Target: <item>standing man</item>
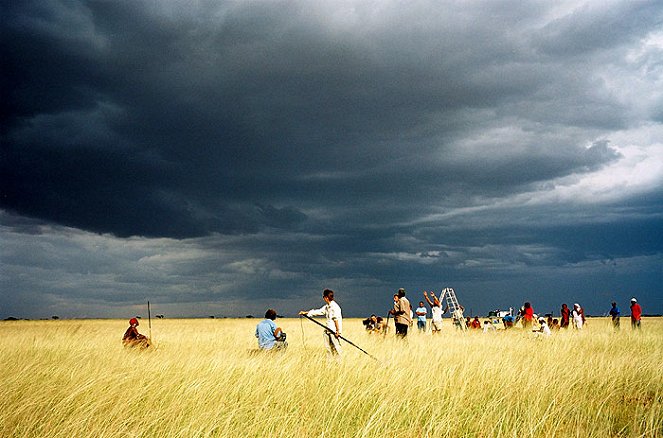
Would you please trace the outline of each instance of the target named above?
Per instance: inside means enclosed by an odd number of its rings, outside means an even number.
[[[617,332],[620,328],[620,311],[618,307],[617,306],[616,302],[613,301],[611,304],[612,308],[611,308],[609,313],[611,317],[612,321],[613,329]]]
[[[561,309],[561,320],[560,327],[566,329],[569,327],[570,318],[571,312],[566,303],[563,303]]]
[[[342,351],[339,339],[342,333],[342,314],[340,306],[334,300],[334,291],[326,288],[323,292],[323,299],[326,304],[322,307],[318,309],[312,309],[308,311],[300,311],[298,315],[307,315],[308,317],[321,316],[325,316],[328,330],[324,333],[326,345],[329,352],[333,355],[341,355]]]
[[[641,307],[637,302],[635,297],[631,299],[630,311],[631,309],[631,323],[632,329],[640,329],[641,325],[641,319],[642,311]]]
[[[423,300],[419,302],[419,306],[415,311],[415,313],[417,317],[417,325],[419,332],[425,332],[426,328],[426,323],[427,309],[424,305],[424,304]]]
[[[258,338],[258,345],[261,350],[284,349],[288,346],[285,340],[285,334],[279,326],[278,328],[275,322],[274,322],[277,316],[277,312],[273,309],[268,309],[265,314],[265,319],[256,325],[255,337]]]
[[[405,290],[401,287],[398,291],[397,296],[398,300],[394,302],[394,308],[388,312],[394,316],[396,331],[396,335],[404,338],[407,334],[408,328],[411,324],[411,306],[405,295]]]

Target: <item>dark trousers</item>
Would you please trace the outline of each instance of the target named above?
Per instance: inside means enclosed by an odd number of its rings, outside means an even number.
[[[407,324],[395,323],[395,327],[396,335],[399,336],[406,336],[408,331],[408,326]]]

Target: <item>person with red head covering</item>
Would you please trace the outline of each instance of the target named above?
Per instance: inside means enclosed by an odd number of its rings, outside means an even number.
[[[146,348],[150,346],[150,339],[143,335],[138,332],[137,327],[139,323],[137,318],[131,318],[129,321],[130,326],[126,331],[122,339],[123,345],[126,347],[139,347],[142,349]]]

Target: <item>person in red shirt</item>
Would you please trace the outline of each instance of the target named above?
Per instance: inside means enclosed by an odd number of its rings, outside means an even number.
[[[473,320],[472,320],[470,324],[470,328],[475,329],[479,329],[481,328],[481,324],[478,317],[479,316],[475,316]]]
[[[642,311],[641,307],[637,302],[636,298],[632,298],[630,307],[631,313],[631,323],[632,329],[640,329]]]
[[[130,326],[126,331],[123,337],[122,342],[125,347],[139,347],[142,349],[149,347],[150,343],[149,338],[143,335],[138,332],[137,327],[139,324],[137,318],[131,318],[129,322]]]
[[[570,314],[571,314],[570,310],[567,305],[566,303],[562,304],[561,313],[561,318],[560,327],[563,328],[567,328],[569,327],[570,319]]]
[[[521,312],[523,328],[527,329],[528,328],[532,326],[534,318],[534,312],[532,307],[530,303],[529,302],[525,302],[523,308]]]

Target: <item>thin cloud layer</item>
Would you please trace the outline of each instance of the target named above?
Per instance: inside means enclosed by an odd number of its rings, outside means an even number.
[[[259,288],[264,304],[282,298],[285,309],[295,311],[305,291],[330,286],[347,289],[347,301],[361,312],[370,311],[373,302],[401,284],[415,290],[460,283],[469,302],[506,306],[536,293],[547,306],[558,306],[553,278],[566,277],[562,290],[596,298],[596,288],[621,296],[636,293],[656,295],[662,272],[652,267],[662,254],[663,112],[663,34],[659,30],[663,9],[657,2],[419,2],[233,2],[186,5],[179,2],[144,3],[28,1],[2,6],[1,76],[2,158],[0,163],[4,283],[16,292],[1,305],[8,312],[39,313],[39,296],[53,313],[77,301],[77,312],[90,315],[106,303],[120,314],[140,296],[157,296],[176,313],[197,314],[197,303],[231,303],[235,312],[251,312],[251,297]],[[591,273],[613,265],[629,265],[629,274],[614,275],[612,284]],[[87,244],[110,245],[90,256]]]

